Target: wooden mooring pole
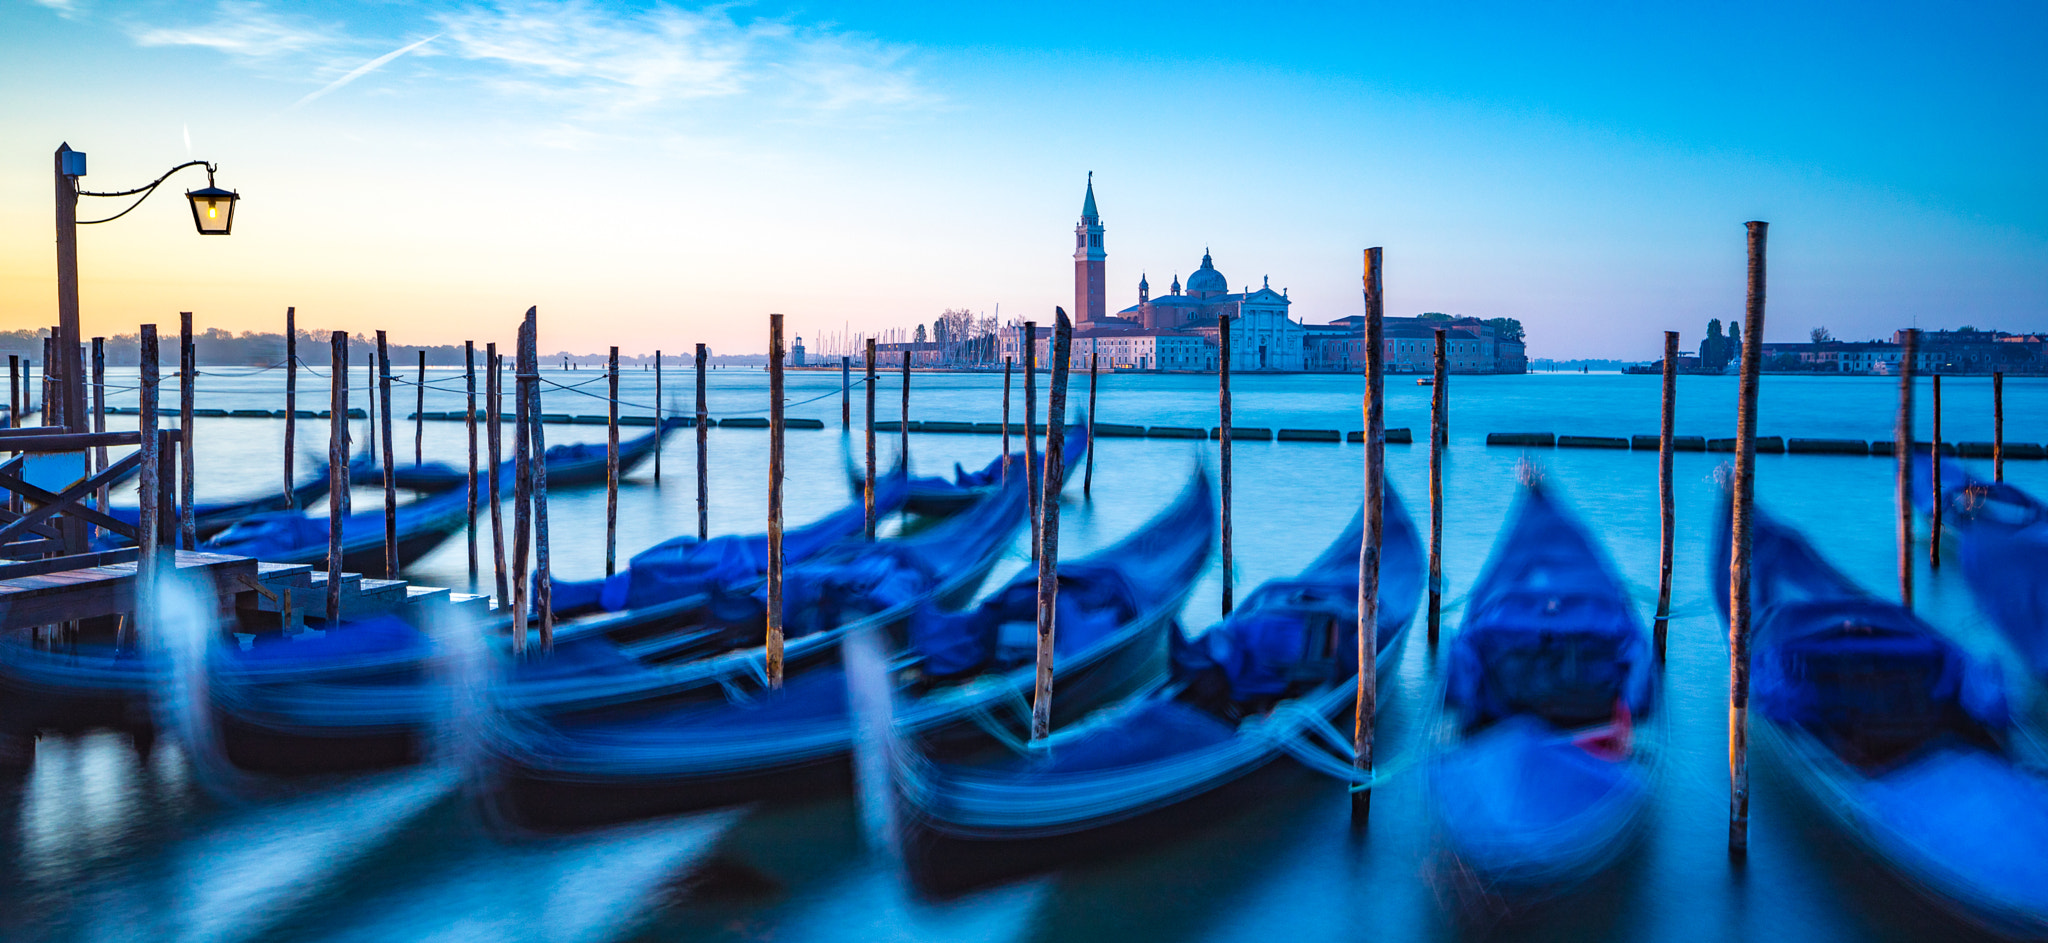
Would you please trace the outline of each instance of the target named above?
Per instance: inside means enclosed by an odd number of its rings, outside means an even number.
[[[385,331],[379,330],[376,335],[377,357],[380,366],[378,378],[377,395],[381,417],[381,449],[382,479],[384,494],[384,560],[387,579],[396,579],[401,565],[398,555],[395,472],[391,395],[392,375]]]
[[[1894,439],[1897,557],[1901,604],[1910,610],[1914,605],[1912,548],[1914,539],[1913,515],[1914,507],[1911,494],[1914,408],[1913,401],[1917,367],[1918,329],[1907,329],[1904,334],[1899,363],[1899,400],[1895,424]]]
[[[612,345],[609,352],[608,371],[607,485],[605,571],[607,578],[615,574],[619,477],[619,390],[620,380],[618,348]]]
[[[1233,509],[1232,405],[1230,387],[1230,370],[1231,348],[1230,328],[1231,314],[1218,315],[1219,432],[1220,492],[1221,613],[1227,617],[1234,607]]]
[[[524,377],[529,371],[527,360],[527,340],[528,322],[522,321],[516,335],[514,359],[514,519],[512,536],[511,583],[511,598],[514,651],[523,655],[526,647],[528,619],[532,608],[528,589],[531,524],[533,455],[531,449],[528,390]]]
[[[377,453],[378,435],[377,418],[378,414],[376,390],[379,358],[374,350],[366,354],[365,376],[366,384],[365,388],[366,418],[365,432],[366,436],[365,455],[374,457]]]
[[[1376,656],[1378,647],[1377,623],[1381,549],[1383,540],[1384,436],[1383,371],[1383,249],[1375,246],[1364,254],[1365,338],[1364,446],[1363,529],[1359,558],[1356,637],[1358,674],[1354,714],[1354,771],[1362,786],[1351,793],[1353,826],[1362,826],[1368,821],[1374,765],[1377,694]]]
[[[869,541],[875,540],[877,524],[875,500],[876,478],[876,407],[877,347],[876,340],[871,337],[866,339],[865,362],[866,409],[865,418],[865,472],[863,496],[864,504],[864,536]]]
[[[842,432],[850,432],[851,401],[850,394],[850,356],[841,356],[842,390]]]
[[[136,616],[126,621],[126,626],[133,626],[140,620],[149,617],[152,608],[162,527],[159,500],[162,488],[159,425],[159,341],[156,324],[140,325],[139,354],[138,428],[141,456],[138,480],[137,569]],[[123,647],[130,647],[135,639],[127,637],[118,640]]]
[[[1437,327],[1434,331],[1434,352],[1432,382],[1429,470],[1429,493],[1431,506],[1427,638],[1429,645],[1433,650],[1439,640],[1442,602],[1442,462],[1445,443],[1447,356],[1447,331]]]
[[[656,349],[654,357],[654,402],[653,406],[656,432],[656,443],[654,451],[654,464],[652,480],[657,486],[660,482],[661,470],[661,454],[665,440],[663,433],[664,429],[663,401],[662,352]]]
[[[529,386],[529,418],[533,429],[529,445],[531,453],[533,517],[535,534],[535,577],[539,627],[539,641],[543,652],[552,652],[554,623],[552,604],[552,579],[546,451],[540,382],[538,371],[537,307],[530,307],[526,315],[526,339],[530,369],[521,381]]]
[[[494,590],[500,608],[509,604],[505,530],[503,522],[502,492],[502,381],[503,361],[494,342],[486,342],[486,439],[488,446],[488,484],[490,515],[493,537]],[[523,640],[515,638],[515,646],[523,645]]]
[[[1051,346],[1051,376],[1048,402],[1042,523],[1036,557],[1038,561],[1036,667],[1032,714],[1032,741],[1041,741],[1049,735],[1053,695],[1059,526],[1059,497],[1064,474],[1064,432],[1073,325],[1063,308],[1057,308]]]
[[[1938,571],[1940,566],[1940,543],[1943,529],[1942,472],[1941,454],[1942,438],[1942,375],[1936,372],[1931,378],[1931,412],[1930,475],[1931,479],[1929,561],[1931,570]]]
[[[1001,423],[1002,442],[1001,447],[1001,478],[1006,484],[1011,462],[1010,425],[1012,377],[1014,358],[1005,357]]]
[[[97,433],[106,433],[105,338],[97,335],[91,341],[93,398],[91,403],[93,431]],[[110,488],[103,484],[96,497],[96,507],[103,513],[107,513],[110,506]],[[108,466],[108,455],[106,445],[96,447],[95,472],[104,472]]]
[[[1728,840],[1730,855],[1739,859],[1747,854],[1750,785],[1748,762],[1751,624],[1751,555],[1754,527],[1753,512],[1757,417],[1762,337],[1765,330],[1767,222],[1749,221],[1747,225],[1747,297],[1741,353],[1736,444],[1732,501],[1729,604],[1730,674],[1729,709],[1730,813]]]
[[[474,594],[478,588],[480,573],[478,537],[478,507],[479,497],[478,478],[479,466],[478,455],[477,400],[474,341],[465,339],[464,350],[466,393],[465,426],[467,442],[467,471],[466,488],[468,591]]]
[[[415,466],[423,465],[424,411],[424,397],[426,389],[426,379],[427,355],[424,347],[418,351],[416,383],[415,432]]]
[[[1095,429],[1097,405],[1098,369],[1098,352],[1095,348],[1100,343],[1091,339],[1091,347],[1089,367],[1089,391],[1083,497],[1088,498],[1092,496],[1092,473],[1096,448]]]
[[[1658,478],[1660,519],[1660,581],[1653,633],[1654,654],[1660,665],[1665,659],[1666,653],[1675,542],[1674,465],[1675,440],[1676,361],[1678,357],[1679,332],[1666,331],[1662,383]]]
[[[1993,439],[1993,451],[1994,481],[2000,482],[2004,481],[2003,472],[2004,451],[2003,446],[2003,399],[2002,395],[2003,377],[2002,371],[1994,371],[1992,379],[1994,432]]]
[[[295,456],[297,361],[296,344],[295,307],[288,307],[286,315],[285,358],[286,381],[285,388],[285,423],[282,463],[284,506],[287,510],[297,508],[295,492]]]
[[[770,405],[767,544],[765,672],[769,689],[780,690],[783,682],[783,559],[784,397],[784,315],[770,314],[768,370]],[[908,405],[908,351],[905,355],[905,413]]]
[[[696,482],[698,533],[700,541],[708,539],[708,416],[706,374],[708,356],[706,346],[699,342],[695,347],[695,378],[696,382],[695,419],[696,443]]]
[[[328,456],[328,506],[329,526],[325,618],[326,627],[333,628],[339,621],[342,578],[342,540],[344,523],[348,515],[350,445],[349,441],[348,398],[349,351],[347,332],[333,331],[330,338],[330,438]],[[145,363],[152,358],[145,354]]]
[[[195,346],[192,327],[192,312],[181,312],[181,363],[179,469],[178,512],[180,544],[184,550],[195,550],[197,545],[195,502],[195,446],[194,412],[197,375]],[[46,376],[49,361],[46,357]]]
[[[17,428],[23,425],[22,388],[21,357],[10,353],[9,358],[9,413],[10,425]]]
[[[1034,321],[1025,321],[1022,327],[1024,340],[1023,359],[1025,415],[1023,428],[1025,440],[1026,466],[1026,481],[1030,519],[1030,544],[1034,561],[1038,559],[1042,510],[1041,487],[1043,469],[1039,459],[1037,433],[1036,388],[1035,372],[1037,364],[1035,353],[1036,325]]]
[[[902,371],[901,412],[899,424],[900,440],[899,451],[900,461],[907,477],[908,473],[911,378],[911,366],[912,352],[907,349],[903,352]]]

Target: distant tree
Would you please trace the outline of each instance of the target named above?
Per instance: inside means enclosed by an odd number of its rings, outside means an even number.
[[[1418,319],[1424,320],[1441,321],[1450,321],[1455,319],[1453,315],[1440,312],[1425,312],[1417,315]]]
[[[1722,362],[1724,368],[1728,362],[1740,360],[1742,347],[1742,338],[1740,325],[1731,320],[1729,324]]]
[[[1727,338],[1723,336],[1721,321],[1717,318],[1710,320],[1706,334],[1699,346],[1699,356],[1701,371],[1708,373],[1719,373],[1727,364]]]
[[[1833,342],[1835,339],[1827,327],[1823,326],[1818,326],[1810,330],[1810,339],[1812,343],[1819,344]]]
[[[1524,340],[1524,329],[1518,319],[1504,317],[1500,318],[1487,319],[1484,323],[1495,330],[1496,338],[1501,341],[1520,342]]]
[[[1978,330],[1973,326],[1967,324],[1956,329],[1958,333],[1974,333]]]
[[[913,342],[921,344],[926,342],[927,336],[926,326],[922,323],[918,323],[915,328]]]

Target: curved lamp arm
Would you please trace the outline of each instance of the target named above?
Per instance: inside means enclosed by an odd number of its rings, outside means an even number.
[[[124,191],[111,192],[77,191],[79,196],[104,197],[120,197],[141,194],[135,202],[121,212],[106,218],[87,221],[78,221],[77,225],[86,225],[110,222],[118,219],[135,209],[165,181],[172,175],[188,167],[201,166],[206,167],[209,177],[209,187],[212,182],[212,177],[218,166],[207,161],[193,160],[174,166],[154,181],[144,186]]]

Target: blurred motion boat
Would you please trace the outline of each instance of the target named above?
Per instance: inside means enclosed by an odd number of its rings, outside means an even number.
[[[970,472],[956,462],[952,479],[936,476],[910,478],[906,510],[921,515],[940,515],[956,513],[1000,487],[1004,483],[1005,463],[1009,464],[1010,474],[1023,475],[1026,452],[1018,451],[1006,456],[999,456],[982,469]],[[1067,469],[1080,467],[1091,444],[1088,439],[1086,417],[1084,413],[1079,420],[1069,425],[1065,433],[1063,462]],[[849,455],[847,472],[851,487],[857,495],[865,482],[865,472],[853,466]],[[906,474],[900,462],[891,474]]]
[[[1361,513],[1328,549],[1296,577],[1265,582],[1220,624],[1191,640],[1173,629],[1171,677],[1062,731],[1017,758],[999,762],[947,762],[907,752],[896,771],[897,789],[904,812],[906,861],[913,879],[924,889],[943,893],[1169,838],[1259,801],[1284,758],[1349,779],[1351,745],[1328,722],[1355,707]],[[1383,676],[1395,662],[1416,609],[1423,578],[1422,549],[1415,529],[1395,491],[1385,491],[1376,669]],[[1069,692],[1062,675],[1054,706]]]
[[[1968,473],[1960,463],[1943,458],[1944,534],[1953,534],[1957,542],[1957,554],[1965,580],[1979,606],[2014,649],[2030,674],[2048,679],[2048,504],[2008,483],[1983,480]],[[1916,502],[1924,513],[1931,508],[1933,496],[1927,453],[1916,455]]]
[[[1445,693],[1444,740],[1428,771],[1431,806],[1443,851],[1465,886],[1512,904],[1567,891],[1613,862],[1637,833],[1650,797],[1653,752],[1642,743],[1634,723],[1653,711],[1657,690],[1650,640],[1603,551],[1544,485],[1526,485],[1466,606],[1464,622],[1450,644]]]
[[[2016,761],[2011,749],[2013,726],[2003,680],[1995,665],[1978,660],[1909,610],[1867,594],[1823,560],[1799,533],[1757,509],[1752,555],[1755,614],[1751,701],[1754,739],[1779,756],[1825,817],[1916,891],[1968,922],[2011,936],[2048,938],[2048,778]],[[1729,505],[1724,497],[1711,575],[1723,616],[1728,607]]]

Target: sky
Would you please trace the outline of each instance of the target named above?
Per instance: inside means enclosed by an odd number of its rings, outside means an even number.
[[[0,329],[55,320],[51,153],[61,141],[89,154],[85,189],[128,190],[193,157],[218,163],[218,184],[244,194],[229,238],[198,237],[179,193],[205,181],[187,169],[127,218],[80,230],[82,316],[87,334],[127,333],[191,309],[199,326],[276,332],[289,304],[303,327],[388,332],[398,343],[511,342],[521,312],[538,305],[543,350],[763,352],[769,312],[783,312],[796,335],[906,327],[953,307],[1044,322],[1073,301],[1072,232],[1090,171],[1105,224],[1111,310],[1134,303],[1141,273],[1159,290],[1210,252],[1232,284],[1287,288],[1297,318],[1315,324],[1359,313],[1362,249],[1384,246],[1387,313],[1441,312],[1522,320],[1532,357],[1656,358],[1666,329],[1694,347],[1710,319],[1742,316],[1745,220],[1770,221],[1768,340],[1883,337],[1904,326],[2048,331],[2048,8],[2038,4],[1286,4],[628,3],[0,1]],[[85,199],[80,218],[110,215],[127,201]]]

